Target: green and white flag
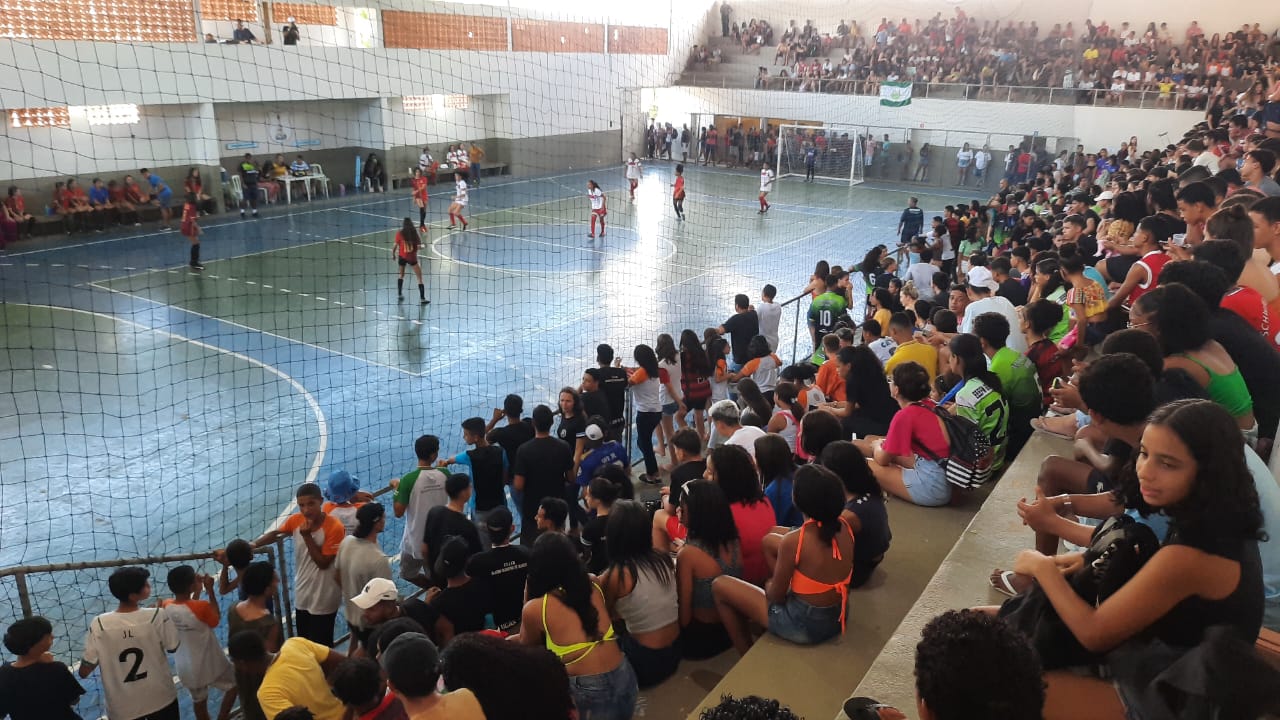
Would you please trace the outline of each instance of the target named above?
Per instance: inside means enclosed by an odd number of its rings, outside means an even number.
[[[912,96],[912,87],[913,83],[909,81],[903,82],[890,82],[886,81],[881,83],[880,90],[880,105],[888,107],[902,107],[910,104]]]

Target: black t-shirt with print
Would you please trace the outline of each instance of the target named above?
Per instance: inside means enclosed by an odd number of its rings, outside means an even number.
[[[519,545],[504,545],[478,554],[472,557],[468,563],[467,572],[483,591],[484,606],[493,614],[495,623],[499,630],[509,632],[519,624],[523,605],[523,597],[531,551],[527,548]]]

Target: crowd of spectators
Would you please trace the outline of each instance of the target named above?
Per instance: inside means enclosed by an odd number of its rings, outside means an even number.
[[[118,606],[93,621],[78,672],[85,678],[100,668],[110,717],[177,717],[177,697],[165,656],[176,651],[178,673],[202,719],[210,687],[222,690],[224,718],[237,697],[248,718],[441,717],[629,718],[639,691],[675,674],[682,660],[750,650],[758,628],[803,646],[843,634],[849,591],[893,563],[886,496],[933,508],[1000,474],[1036,430],[1072,440],[1072,456],[1050,456],[1040,465],[1036,494],[1011,507],[1028,527],[1028,550],[989,577],[992,587],[1013,597],[1004,606],[946,613],[928,624],[916,653],[919,705],[938,717],[1123,717],[1159,709],[1158,682],[1196,693],[1208,707],[1239,707],[1243,688],[1274,686],[1274,672],[1255,663],[1251,647],[1261,628],[1280,628],[1280,500],[1273,447],[1280,412],[1280,197],[1273,106],[1240,98],[1225,102],[1174,144],[1147,149],[1133,136],[1113,152],[1077,150],[1050,157],[1033,147],[1014,149],[993,195],[928,218],[913,197],[901,215],[895,246],[879,245],[845,267],[819,260],[806,288],[813,355],[792,366],[780,361],[777,288],[736,296],[725,320],[635,346],[627,364],[605,343],[579,382],[525,416],[523,398],[509,394],[491,417],[462,419],[455,434],[415,439],[416,467],[393,481],[392,513],[405,519],[398,573],[425,597],[404,598],[378,541],[388,511],[343,470],[296,490],[297,512],[255,541],[235,540],[214,554],[225,566],[216,580],[181,565],[166,578],[172,597],[152,606],[147,570],[123,567],[108,582]],[[53,626],[37,617],[9,627],[4,644],[18,659],[0,672],[0,710],[15,717],[69,717],[82,688],[48,653]],[[273,565],[253,560],[253,550],[286,537],[293,540],[296,638],[283,640]],[[1130,541],[1141,562],[1098,564],[1059,550],[1061,540],[1097,553],[1112,532]],[[729,697],[703,717],[790,717],[778,702]],[[660,488],[656,503],[638,502],[622,437],[632,422],[645,469],[638,482]],[[338,612],[352,629],[348,651],[332,649]],[[845,712],[895,716],[866,698],[854,698]],[[1234,677],[1232,686],[1188,686],[1195,676]],[[224,619],[230,628],[227,659],[211,633]],[[153,197],[167,192],[164,181],[142,170]],[[239,593],[223,617],[215,594]],[[1066,668],[1108,667],[1107,680]],[[200,197],[198,172],[187,179],[188,196]]]
[[[275,203],[282,193],[282,179],[287,176],[303,178],[315,175],[311,164],[300,154],[289,162],[282,153],[257,163],[251,154],[247,154],[231,172],[240,178],[241,197],[233,197],[226,192],[224,184],[228,175],[225,170],[217,189],[210,190],[198,167],[190,167],[179,192],[156,173],[146,168],[139,171],[140,181],[130,173],[117,180],[94,177],[86,189],[76,177],[56,181],[48,202],[39,214],[57,218],[65,234],[98,233],[121,227],[140,227],[143,222],[143,210],[158,208],[161,228],[170,230],[174,204],[193,203],[201,215],[215,213],[217,205],[211,192],[222,193],[229,209],[238,208],[242,218],[250,208],[254,217],[258,216],[260,202]],[[24,236],[31,237],[38,217],[27,209],[27,199],[19,187],[10,185],[0,205],[0,250]],[[371,189],[382,189],[386,183],[386,173],[374,152],[365,161],[364,170]],[[315,184],[328,181],[318,176],[306,181]]]
[[[1165,23],[1148,22],[1145,27],[1086,20],[1080,29],[1072,22],[1054,25],[1046,32],[1034,22],[978,20],[957,7],[951,19],[938,14],[928,20],[882,18],[863,33],[856,23],[840,22],[833,33],[820,32],[809,20],[801,27],[792,19],[774,46],[768,21],[730,22],[721,30],[741,45],[742,52],[759,54],[761,44],[776,47],[771,66],[780,68],[775,76],[764,66],[757,86],[788,90],[878,94],[881,81],[905,81],[964,85],[966,98],[993,97],[998,85],[1042,89],[1034,97],[1046,97],[1048,88],[1075,91],[1076,103],[1121,103],[1128,93],[1143,93],[1154,107],[1203,109],[1227,96],[1259,106],[1265,98],[1259,83],[1266,67],[1275,63],[1280,51],[1275,32],[1263,30],[1258,23],[1242,25],[1237,31],[1208,36],[1195,20],[1183,31],[1175,32]],[[691,68],[721,62],[720,50],[703,47],[691,56]]]

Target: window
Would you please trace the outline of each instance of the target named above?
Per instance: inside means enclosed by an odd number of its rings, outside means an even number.
[[[42,108],[34,108],[12,109],[6,111],[9,118],[9,125],[13,128],[48,127],[70,127],[70,109],[66,107],[44,107]]]
[[[117,42],[191,42],[197,39],[194,23],[194,7],[191,0],[0,0],[0,36],[15,38]]]

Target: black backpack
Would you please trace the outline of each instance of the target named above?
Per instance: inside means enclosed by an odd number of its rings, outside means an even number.
[[[1089,548],[1084,551],[1084,566],[1069,577],[1069,583],[1080,597],[1095,608],[1130,580],[1160,548],[1160,544],[1150,527],[1122,514],[1109,518],[1094,531]],[[1046,670],[1099,663],[1102,658],[1084,648],[1061,619],[1040,586],[1036,584],[1027,592],[1005,601],[999,611],[999,616],[1029,639],[1039,654]]]
[[[990,438],[976,423],[966,418],[952,414],[935,405],[931,410],[942,422],[949,444],[949,458],[940,458],[922,446],[917,448],[927,458],[944,465],[947,480],[960,488],[967,489],[982,485],[991,479],[994,467],[994,454]]]

